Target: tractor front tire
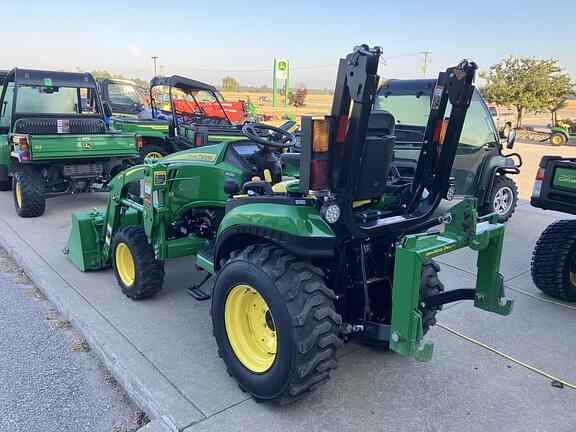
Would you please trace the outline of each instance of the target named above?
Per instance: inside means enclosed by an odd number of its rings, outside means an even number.
[[[537,288],[549,296],[566,301],[576,301],[576,220],[559,220],[549,225],[542,233],[536,244],[532,255],[531,270],[532,279]]]
[[[271,244],[259,244],[234,252],[219,273],[215,282],[212,301],[212,318],[214,333],[219,350],[229,372],[236,380],[241,388],[259,402],[289,403],[302,397],[329,379],[330,370],[337,366],[336,355],[337,348],[343,343],[339,336],[339,327],[342,322],[334,307],[335,294],[326,286],[319,269],[308,263],[303,262],[282,248]]]
[[[565,144],[567,140],[566,136],[563,134],[558,132],[554,132],[550,137],[550,143],[554,146],[561,146]]]
[[[16,169],[13,178],[13,190],[14,204],[16,212],[20,217],[37,217],[45,213],[46,201],[44,187],[44,179],[41,172],[32,167],[25,166],[21,166]]]
[[[120,229],[114,237],[112,244],[112,264],[116,278],[124,294],[134,300],[145,299],[152,296],[161,290],[165,274],[163,261],[156,259],[153,247],[148,241],[143,227],[139,225]]]
[[[498,214],[498,219],[500,223],[505,222],[511,218],[517,205],[518,195],[518,191],[516,183],[510,178],[505,175],[497,175],[494,179],[493,185],[488,197],[487,202],[479,209],[481,215],[484,215],[495,212]]]
[[[167,154],[165,149],[159,145],[153,144],[147,144],[139,151],[140,157],[140,163],[142,164],[147,159],[157,160],[163,157]]]

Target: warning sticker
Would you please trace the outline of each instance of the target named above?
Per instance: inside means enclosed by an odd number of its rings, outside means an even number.
[[[443,92],[444,87],[438,84],[435,88],[433,93],[433,97],[431,105],[431,110],[438,110],[440,105],[441,99]]]
[[[57,122],[57,133],[60,134],[70,133],[70,124],[69,120],[65,119],[58,119]]]
[[[154,184],[157,185],[162,185],[166,184],[166,171],[156,171],[158,172],[154,172]]]

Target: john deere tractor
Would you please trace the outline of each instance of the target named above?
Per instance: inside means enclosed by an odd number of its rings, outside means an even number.
[[[546,294],[559,299],[569,301],[576,301],[576,219],[563,219],[551,223],[542,233],[536,244],[532,257],[531,272],[533,281],[537,288]],[[548,210],[555,210],[576,216],[576,158],[563,158],[559,156],[544,156],[540,162],[531,199],[532,206]]]
[[[294,135],[263,125],[244,125],[245,139],[223,142],[172,154],[157,161],[131,168],[114,179],[107,210],[73,214],[73,226],[66,252],[81,271],[112,267],[122,291],[133,300],[144,299],[160,291],[164,277],[164,262],[172,257],[193,256],[198,269],[214,277],[211,314],[218,350],[234,379],[257,400],[284,403],[298,399],[326,381],[337,364],[336,352],[345,339],[356,338],[369,344],[386,346],[403,355],[425,362],[432,357],[432,344],[423,339],[443,304],[464,299],[473,300],[476,307],[503,315],[509,314],[513,303],[504,299],[503,279],[499,272],[504,230],[496,214],[479,219],[474,198],[464,199],[442,215],[434,215],[442,198],[448,196],[453,185],[449,177],[465,116],[474,90],[475,64],[466,60],[438,75],[421,154],[414,177],[388,175],[395,144],[395,118],[386,111],[373,111],[378,81],[377,70],[381,49],[361,45],[340,62],[332,110],[325,118],[302,117],[300,180],[284,181],[275,149],[293,146]],[[445,291],[432,258],[467,246],[479,252],[476,288]],[[127,191],[136,180],[144,183],[141,200],[131,199]],[[211,297],[200,285],[189,290],[198,300]],[[452,106],[449,119],[444,118],[448,100]],[[427,231],[444,224],[443,232]]]

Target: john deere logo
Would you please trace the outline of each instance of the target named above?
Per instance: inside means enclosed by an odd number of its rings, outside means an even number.
[[[92,144],[88,142],[84,142],[86,143],[83,143],[83,148],[86,150],[90,150],[92,148]]]
[[[279,61],[278,64],[278,70],[282,71],[286,71],[287,69],[287,62],[285,61]]]
[[[576,176],[573,170],[560,167],[555,170],[553,183],[553,187],[560,189],[563,189],[572,191],[576,190]]]

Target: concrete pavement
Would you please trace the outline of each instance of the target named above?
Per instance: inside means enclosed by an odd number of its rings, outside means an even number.
[[[68,322],[61,320],[48,301],[32,286],[30,282],[6,256],[4,251],[0,249],[0,319],[3,323],[0,327],[0,414],[0,430],[14,432],[84,432],[130,432],[139,426],[132,421],[137,409],[123,391],[111,379],[106,370],[91,353],[71,349],[73,344],[83,338],[72,328]]]
[[[150,428],[162,425],[172,430],[203,431],[270,430],[278,428],[288,431],[354,430],[439,431],[533,430],[567,432],[576,429],[576,390],[552,388],[549,381],[437,327],[431,330],[428,337],[435,342],[435,356],[429,363],[418,363],[389,352],[380,352],[348,343],[340,352],[340,367],[333,373],[331,381],[307,398],[288,407],[272,407],[252,402],[226,373],[223,362],[219,359],[211,332],[209,302],[199,303],[186,295],[184,289],[202,276],[192,271],[191,258],[181,258],[167,263],[165,288],[154,298],[138,302],[131,301],[121,294],[111,271],[80,273],[61,252],[68,237],[70,212],[105,206],[106,194],[77,195],[53,198],[48,201],[46,215],[36,219],[21,219],[14,214],[11,192],[0,192],[0,244],[10,251],[32,279],[58,307],[65,316],[76,324],[119,382],[155,422]],[[556,215],[539,211],[522,202],[507,228],[502,270],[507,284],[530,294],[509,290],[508,295],[517,301],[512,316],[502,317],[474,309],[470,303],[462,302],[447,308],[438,316],[439,321],[571,382],[576,382],[575,354],[576,310],[538,300],[545,297],[532,286],[528,272],[532,248],[541,231]],[[476,259],[467,250],[442,257],[443,267],[440,277],[448,289],[473,286]]]

